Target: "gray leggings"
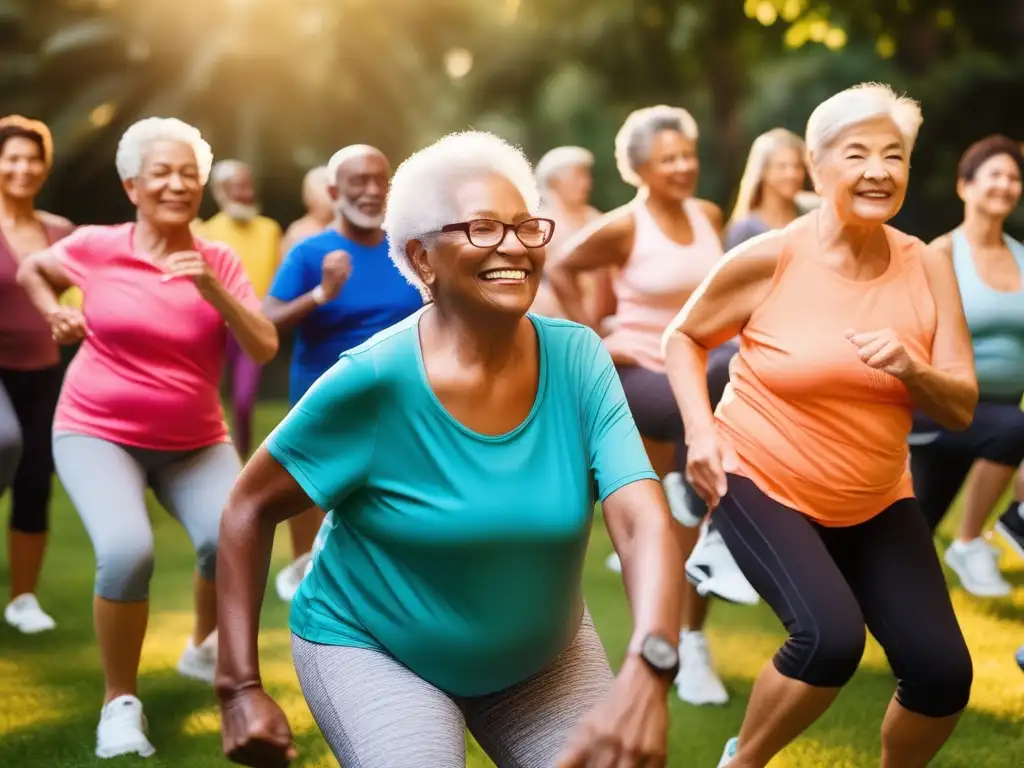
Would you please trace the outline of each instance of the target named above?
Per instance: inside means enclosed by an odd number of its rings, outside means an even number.
[[[154,562],[154,539],[145,503],[145,488],[151,487],[162,505],[184,526],[197,552],[198,573],[207,580],[214,579],[220,518],[229,493],[241,469],[240,458],[231,443],[220,443],[192,451],[160,451],[135,448],[80,434],[56,433],[53,439],[53,453],[58,475],[81,518],[94,547],[97,569],[94,594],[111,601],[134,602],[147,600]]]
[[[461,698],[445,694],[384,653],[365,649],[314,644],[292,634],[293,657],[304,696],[335,756],[345,768],[455,768],[466,765],[465,738],[466,726],[498,768],[552,768],[573,727],[608,691],[613,677],[607,659],[589,615],[585,615],[574,642],[549,667],[527,680],[499,693],[473,698]]]

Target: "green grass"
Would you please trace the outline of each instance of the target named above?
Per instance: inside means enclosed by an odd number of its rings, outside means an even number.
[[[60,623],[57,632],[26,638],[3,626],[0,630],[0,767],[81,768],[111,764],[92,757],[102,683],[91,624],[92,550],[81,524],[64,494],[58,490],[53,511],[53,536],[39,594],[44,605]],[[182,529],[154,504],[152,517],[157,544],[157,566],[152,588],[152,614],[142,662],[140,685],[157,754],[148,760],[126,758],[114,763],[120,766],[210,768],[229,765],[220,755],[219,722],[211,690],[177,676],[173,669],[191,625],[192,550]],[[1024,565],[1007,553],[1003,561],[1017,587],[1011,600],[977,601],[955,587],[954,602],[974,656],[976,677],[971,705],[954,736],[934,765],[951,767],[1018,768],[1024,765],[1024,674],[1013,662],[1013,652],[1024,640]],[[671,766],[714,767],[725,739],[737,732],[753,679],[783,638],[780,626],[767,607],[747,608],[715,603],[708,630],[718,668],[732,694],[732,704],[722,708],[692,708],[672,698]],[[894,684],[880,649],[872,641],[859,672],[830,711],[772,764],[785,768],[860,767],[878,764],[878,730]],[[305,705],[290,660],[285,606],[271,593],[266,600],[260,641],[263,672],[270,692],[287,711],[299,745],[301,768],[336,766]],[[618,664],[630,630],[630,621],[620,579],[601,565],[612,546],[598,519],[585,572],[588,603],[613,663]],[[259,432],[264,435],[282,414],[281,407],[267,406],[259,411]],[[287,561],[287,535],[281,535],[275,553],[274,571]],[[471,743],[470,768],[490,765]],[[0,583],[6,584],[6,563],[0,567]]]

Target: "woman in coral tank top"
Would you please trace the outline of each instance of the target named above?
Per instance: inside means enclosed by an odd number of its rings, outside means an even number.
[[[715,511],[720,530],[743,572],[788,628],[789,638],[755,683],[740,735],[728,743],[720,765],[763,766],[824,713],[857,668],[864,649],[865,625],[882,645],[899,683],[882,725],[882,768],[926,766],[945,742],[970,698],[972,662],[949,598],[929,530],[913,496],[905,445],[916,407],[947,428],[962,429],[970,424],[978,395],[969,336],[950,259],[886,225],[901,207],[907,186],[910,155],[921,120],[916,103],[874,83],[844,91],[823,102],[809,118],[806,138],[811,169],[823,205],[782,230],[756,237],[726,256],[692,297],[665,335],[666,364],[687,430],[689,481]],[[729,385],[714,417],[706,393],[705,351],[738,334],[741,342]]]

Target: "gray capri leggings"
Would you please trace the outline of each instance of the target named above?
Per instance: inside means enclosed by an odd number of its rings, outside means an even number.
[[[315,644],[292,634],[293,657],[304,696],[335,756],[345,768],[455,768],[466,765],[465,730],[469,730],[498,768],[551,768],[574,726],[609,690],[613,675],[589,614],[585,615],[573,643],[546,669],[507,690],[479,697],[463,698],[444,693],[383,652],[366,649]]]
[[[95,594],[105,599],[122,602],[147,601],[154,562],[154,539],[145,502],[146,487],[151,487],[160,503],[184,526],[196,550],[198,573],[207,580],[214,579],[220,518],[229,493],[242,467],[233,444],[221,443],[190,451],[160,451],[135,448],[80,434],[56,433],[53,439],[53,452],[57,473],[84,524],[94,548],[97,565]]]

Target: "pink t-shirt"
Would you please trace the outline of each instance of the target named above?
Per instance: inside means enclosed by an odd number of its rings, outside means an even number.
[[[175,278],[161,283],[166,273],[133,249],[134,223],[119,226],[84,226],[52,247],[68,275],[84,291],[84,314],[90,332],[67,370],[54,422],[54,431],[83,434],[130,446],[160,450],[190,450],[229,440],[219,393],[228,330],[223,317],[200,295],[191,278]],[[229,247],[197,238],[193,242],[227,292],[251,309],[259,309],[259,302],[236,254]]]

